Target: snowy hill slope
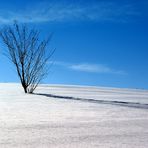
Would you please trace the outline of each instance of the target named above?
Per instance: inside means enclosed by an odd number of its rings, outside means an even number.
[[[0,148],[35,148],[50,148],[48,147],[57,148],[99,148],[111,148],[109,147],[118,148],[120,147],[125,148],[144,148],[148,147],[148,91],[144,90],[111,88],[95,87],[66,86],[46,85],[42,85],[36,90],[35,94],[24,94],[22,89],[19,84],[0,84]]]

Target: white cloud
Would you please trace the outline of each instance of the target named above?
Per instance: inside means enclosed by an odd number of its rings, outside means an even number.
[[[55,62],[54,64],[58,66],[61,66],[71,70],[83,72],[92,73],[101,73],[116,74],[122,75],[126,75],[128,74],[124,71],[120,70],[116,70],[109,67],[105,65],[101,64],[92,64],[84,63],[76,64],[72,64],[64,62]]]
[[[81,71],[89,72],[98,73],[103,73],[101,72],[105,73],[108,72],[106,73],[111,72],[110,68],[107,67],[102,65],[90,64],[78,64],[76,65],[71,65],[70,68],[74,70]]]
[[[57,21],[55,22],[64,21],[84,20],[99,21],[116,21],[121,22],[126,21],[128,17],[135,15],[137,15],[137,13],[134,9],[132,5],[128,5],[126,4],[120,5],[116,3],[104,2],[98,2],[87,4],[84,3],[83,5],[81,4],[70,3],[54,2],[48,3],[50,2],[45,2],[47,3],[33,4],[28,8],[19,10],[19,7],[17,11],[18,12],[11,10],[1,10],[0,15],[0,23],[2,24],[6,24],[11,23],[15,20],[17,20],[20,22],[31,22],[35,23],[46,22],[50,22]]]

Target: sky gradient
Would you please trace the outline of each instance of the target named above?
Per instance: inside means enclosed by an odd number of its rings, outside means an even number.
[[[86,85],[114,87],[137,88],[141,88],[148,89],[148,14],[148,1],[130,0],[121,1],[117,0],[69,0],[53,1],[55,0],[47,1],[48,0],[42,1],[36,0],[32,1],[26,0],[21,1],[17,0],[11,1],[6,0],[1,2],[0,9],[0,26],[13,24],[12,23],[14,19],[21,23],[25,23],[38,29],[41,30],[42,37],[47,37],[52,31],[54,35],[48,48],[56,48],[56,51],[52,58],[53,64],[47,77],[43,82],[45,83]],[[1,69],[0,78],[0,82],[19,82],[13,66],[1,53],[6,49],[0,41],[1,48],[0,49],[0,63]]]

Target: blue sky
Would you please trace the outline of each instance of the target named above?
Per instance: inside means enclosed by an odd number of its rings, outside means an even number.
[[[135,88],[143,88],[148,89],[148,14],[148,1],[146,0],[139,1],[139,0],[78,0],[63,0],[59,1],[51,0],[35,0],[31,1],[27,0],[16,0],[12,1],[7,0],[1,1],[0,10],[0,26],[12,24],[13,20],[17,20],[21,23],[26,23],[41,30],[42,34],[42,37],[46,36],[54,31],[54,35],[50,44],[49,48],[56,48],[56,52],[52,58],[55,64],[51,67],[48,77],[42,82],[47,83],[65,84],[88,85],[118,87]],[[0,78],[0,82],[19,82],[15,72],[15,69],[11,63],[1,53],[0,55],[0,65],[1,69]],[[1,43],[0,54],[5,48]]]

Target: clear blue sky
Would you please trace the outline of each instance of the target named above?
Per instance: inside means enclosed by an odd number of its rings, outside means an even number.
[[[0,26],[11,24],[13,20],[17,20],[22,23],[27,23],[41,30],[43,36],[47,36],[50,32],[54,32],[54,35],[50,44],[50,48],[56,48],[56,52],[52,58],[54,64],[51,68],[48,77],[42,82],[46,83],[67,84],[89,85],[118,87],[135,88],[143,88],[148,89],[148,1],[146,0],[95,0],[63,0],[59,1],[49,0],[32,0],[34,1],[26,0],[7,0],[3,1],[1,0],[0,9]],[[1,69],[0,78],[0,82],[19,82],[15,72],[15,69],[11,63],[1,53],[5,49],[1,43],[0,54],[0,65]]]

